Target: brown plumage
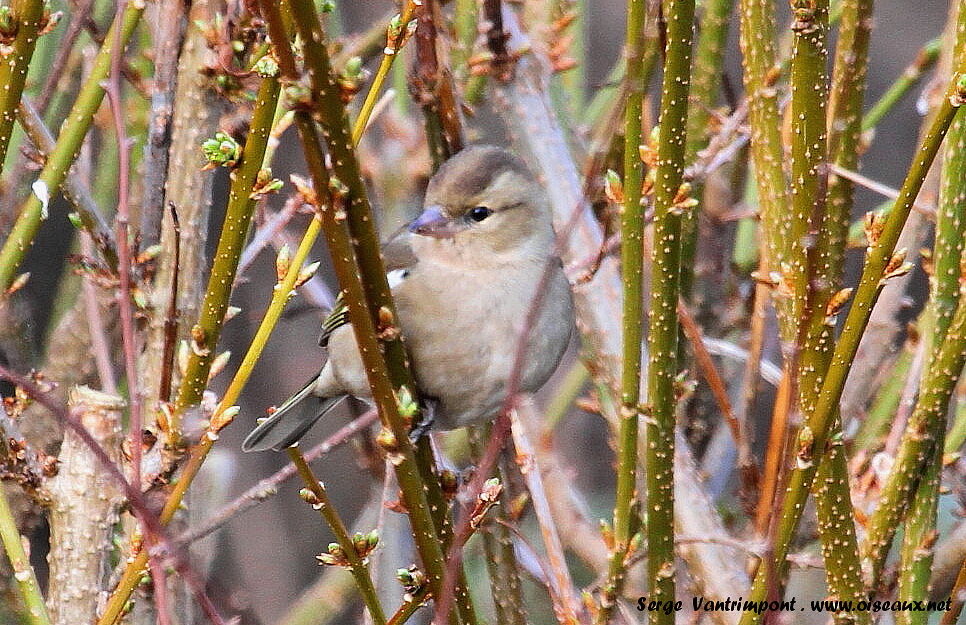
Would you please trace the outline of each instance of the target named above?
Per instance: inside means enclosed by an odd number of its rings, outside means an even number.
[[[467,148],[445,163],[428,184],[423,213],[383,248],[402,331],[420,394],[436,402],[435,428],[450,429],[494,419],[504,401],[523,326],[546,269],[550,268],[547,290],[529,337],[518,389],[525,392],[536,392],[553,373],[569,342],[573,327],[573,307],[569,286],[559,260],[553,255],[554,241],[550,210],[543,190],[520,160],[502,148],[482,146]],[[342,320],[324,325],[323,339],[330,356],[318,375],[248,436],[243,447],[246,451],[283,448],[296,442],[317,419],[346,395],[368,398],[369,389],[352,328]]]

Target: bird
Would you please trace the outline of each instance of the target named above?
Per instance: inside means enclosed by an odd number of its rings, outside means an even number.
[[[383,244],[382,251],[399,324],[420,397],[432,408],[432,429],[447,430],[494,420],[501,410],[511,386],[511,376],[527,316],[540,289],[544,289],[527,335],[526,349],[514,389],[534,393],[544,385],[560,363],[574,332],[574,309],[570,285],[556,250],[551,210],[545,190],[520,159],[506,149],[488,145],[469,146],[445,161],[427,183],[422,212]],[[320,343],[329,355],[318,374],[256,426],[243,443],[243,451],[282,450],[296,443],[323,416],[348,394],[364,400],[371,396],[355,337],[344,306],[336,306],[323,322]]]

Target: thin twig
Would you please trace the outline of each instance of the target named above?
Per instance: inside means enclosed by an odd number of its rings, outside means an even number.
[[[437,47],[437,28],[438,0],[423,0],[423,7],[417,14],[417,24],[415,36],[416,66],[412,82],[414,97],[420,104],[424,113],[427,139],[435,169],[444,161],[462,149],[464,144],[462,128],[452,77],[439,61]]]
[[[942,617],[940,625],[955,625],[963,610],[964,604],[966,604],[966,560],[964,560],[959,572],[951,594],[951,598],[952,602],[951,607]]]
[[[46,3],[42,0],[15,0],[7,7],[11,12],[11,27],[16,29],[15,39],[9,44],[9,49],[0,65],[0,84],[3,88],[0,92],[0,170],[6,157],[14,124],[16,112],[27,79],[28,69],[36,44]],[[4,280],[0,280],[4,289],[10,285]]]
[[[126,3],[124,13],[119,13],[110,33],[95,59],[92,69],[63,125],[55,147],[51,152],[39,178],[32,185],[32,191],[20,208],[17,220],[0,251],[0,289],[7,289],[15,277],[18,268],[33,241],[42,221],[47,217],[49,200],[61,185],[93,121],[93,117],[104,97],[103,81],[107,78],[112,61],[115,39],[119,45],[125,45],[132,35],[146,4],[139,1]],[[117,39],[113,35],[114,31],[118,33]]]
[[[82,176],[70,176],[65,180],[64,194],[74,206],[81,224],[88,232],[109,267],[114,268],[117,264],[117,254],[112,229],[108,221],[93,198],[90,188]],[[43,159],[46,160],[56,146],[56,142],[37,109],[27,97],[23,97],[18,110],[18,115],[21,125]]]
[[[770,561],[777,571],[786,571],[788,547],[804,511],[805,504],[836,415],[842,390],[864,330],[876,301],[886,281],[897,271],[901,271],[903,258],[894,256],[896,243],[918,193],[948,129],[959,109],[958,102],[966,97],[966,81],[963,74],[957,73],[949,86],[902,186],[900,195],[867,252],[866,260],[860,281],[840,337],[836,343],[829,368],[813,411],[807,415],[807,438],[798,438],[802,443],[798,452],[801,460],[792,471],[781,514],[777,515],[778,525],[774,552]],[[768,590],[768,571],[772,566],[759,566],[750,596],[752,600],[765,600]],[[744,612],[741,625],[757,623],[762,616]]]
[[[874,130],[885,115],[892,110],[905,94],[913,88],[938,59],[942,46],[942,39],[938,37],[924,44],[918,53],[916,58],[902,73],[862,118],[862,132],[868,132]]]
[[[82,0],[71,7],[70,19],[58,44],[57,54],[50,66],[39,95],[36,100],[36,105],[39,111],[46,112],[55,91],[63,86],[63,76],[67,68],[71,55],[75,53],[75,44],[86,23],[90,18],[90,13],[94,5],[94,0]]]
[[[4,487],[0,484],[0,538],[9,560],[26,608],[26,615],[29,625],[51,625],[37,578],[24,548],[24,540],[19,531]]]
[[[845,168],[836,163],[829,163],[830,172],[834,174],[864,187],[886,198],[893,200],[897,199],[899,195],[899,191],[889,186],[871,179],[857,172]],[[932,220],[936,219],[936,206],[924,203],[918,200],[912,204],[914,209]]]
[[[279,486],[297,474],[294,465],[288,464],[271,476],[263,479],[240,495],[213,515],[202,524],[197,525],[174,539],[178,544],[188,544],[206,537],[237,516],[251,509],[277,493]],[[344,443],[357,434],[365,430],[377,420],[377,413],[373,409],[364,414],[341,428],[325,440],[304,454],[305,462],[312,462]]]
[[[352,128],[352,138],[354,143],[358,144],[368,124],[370,118],[377,103],[382,86],[395,60],[398,56],[410,35],[409,27],[417,7],[417,3],[413,0],[405,0],[404,7],[399,17],[399,25],[395,32],[390,31],[379,66],[371,84]],[[426,11],[429,7],[422,7],[422,11]]]
[[[179,325],[178,302],[181,255],[181,233],[180,220],[177,209],[173,204],[169,203],[168,207],[170,213],[173,230],[173,244],[171,280],[169,288],[168,302],[163,324],[163,341],[158,397],[159,401],[166,402],[170,401],[171,388],[173,382],[175,350]]]
[[[48,410],[65,428],[69,428],[91,451],[97,462],[122,489],[129,505],[145,528],[150,533],[147,538],[163,549],[164,554],[173,558],[174,566],[189,584],[196,599],[202,607],[208,619],[215,625],[225,625],[204,591],[204,587],[180,552],[172,547],[172,543],[165,533],[159,518],[151,510],[145,500],[143,494],[128,481],[119,467],[111,459],[109,455],[74,414],[66,409],[30,380],[0,365],[0,377],[16,385],[35,401]],[[141,564],[136,567],[136,579],[140,580],[140,575],[147,563],[148,558],[157,555],[142,547],[137,557]]]
[[[365,558],[368,552],[359,552],[360,548],[372,550],[376,544],[368,543],[359,547],[350,536],[347,529],[340,516],[333,506],[324,485],[315,476],[303,455],[296,445],[287,449],[289,457],[313,498],[309,500],[318,510],[333,533],[341,550],[341,556],[347,561],[349,569],[355,579],[371,618],[376,625],[385,625],[386,618],[374,587]],[[335,557],[330,547],[329,555]]]
[[[523,421],[533,423],[537,419],[521,416],[519,412],[535,410],[532,403],[524,400],[517,403],[517,407],[511,414],[513,440],[517,451],[516,461],[525,479],[540,529],[546,551],[549,568],[549,586],[557,620],[562,625],[576,625],[580,623],[581,605],[573,586],[560,540],[543,485],[540,464]]]
[[[701,331],[683,300],[678,301],[678,311],[680,324],[693,349],[698,369],[707,382],[718,406],[732,434],[738,453],[738,467],[742,484],[742,490],[747,493],[755,492],[760,476],[758,467],[752,455],[747,423],[743,420],[739,420],[738,415],[733,411],[727,389],[704,343]]]
[[[124,358],[125,375],[128,391],[129,421],[129,443],[131,458],[132,483],[141,484],[142,433],[143,429],[141,406],[140,384],[137,371],[133,305],[131,294],[131,269],[132,261],[129,234],[130,213],[129,209],[130,155],[120,90],[120,68],[123,54],[121,29],[114,29],[109,77],[103,87],[110,105],[118,144],[119,164],[118,203],[115,221],[115,238],[117,243],[119,284],[118,300]],[[127,8],[128,1],[118,6],[115,21],[120,23]]]
[[[96,287],[89,276],[83,276],[81,288],[91,343],[91,349],[95,361],[102,390],[111,395],[117,395],[117,384],[113,367],[111,348],[106,333],[99,303],[100,296]],[[87,255],[92,254],[93,246],[89,236],[81,234],[81,252]]]

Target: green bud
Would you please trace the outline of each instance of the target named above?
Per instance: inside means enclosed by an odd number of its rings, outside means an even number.
[[[334,0],[321,0],[318,4],[318,9],[320,13],[331,13],[336,9],[336,5]]]
[[[307,488],[302,488],[299,492],[299,497],[311,505],[315,505],[319,503],[318,499],[314,492]]]
[[[411,392],[406,386],[402,386],[397,393],[397,403],[399,410],[401,416],[408,419],[414,418],[419,413],[419,408]]]
[[[401,31],[402,23],[402,18],[400,14],[396,14],[390,19],[389,26],[389,33],[392,39],[398,36]]]
[[[11,36],[15,35],[17,26],[10,6],[5,5],[0,7],[0,35]]]
[[[264,78],[274,77],[279,74],[279,66],[277,61],[270,53],[263,56],[253,65],[252,70],[260,76]]]
[[[163,249],[163,247],[159,244],[155,244],[148,247],[144,250],[141,255],[144,259],[148,260],[156,258],[159,256]]]
[[[361,74],[363,66],[362,58],[358,56],[352,56],[346,63],[344,67],[344,76],[352,78],[359,77]]]
[[[413,581],[413,576],[409,569],[403,568],[399,568],[396,573],[396,577],[399,582],[405,587],[411,586]]]
[[[140,289],[133,289],[131,293],[132,298],[134,302],[138,309],[142,310],[146,310],[148,308],[149,304],[147,297],[144,291]]]
[[[226,133],[218,131],[213,138],[204,141],[202,145],[202,150],[207,160],[214,165],[233,167],[241,156],[242,151],[242,147],[236,140]]]
[[[311,104],[311,93],[309,89],[306,85],[299,83],[294,83],[285,87],[285,99],[291,107],[295,108],[307,106]]]
[[[329,187],[332,193],[337,196],[345,196],[349,194],[349,189],[341,180],[334,176],[329,178]]]

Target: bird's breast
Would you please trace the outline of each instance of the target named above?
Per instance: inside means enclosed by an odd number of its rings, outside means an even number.
[[[492,271],[455,271],[447,267],[428,267],[421,263],[393,290],[404,335],[421,392],[438,400],[440,405],[437,421],[442,430],[492,418],[502,405],[519,346],[520,336],[543,271],[543,263],[538,263]],[[569,320],[564,320],[568,311],[557,310],[558,294],[547,298],[530,334],[526,359],[519,384],[521,390],[531,391],[542,385],[553,371],[569,338]],[[564,322],[559,331],[548,330],[548,321],[556,317]]]

